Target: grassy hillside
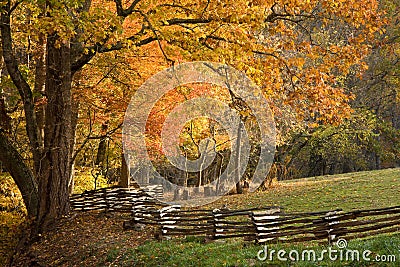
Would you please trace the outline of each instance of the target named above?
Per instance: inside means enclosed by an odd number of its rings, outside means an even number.
[[[400,205],[400,169],[391,169],[325,176],[307,178],[278,182],[270,190],[251,194],[226,196],[210,206],[216,207],[225,204],[232,208],[263,207],[261,206],[278,205],[284,207],[286,211],[317,211],[341,208],[345,210],[375,208]]]
[[[257,252],[264,247],[250,243],[246,243],[239,239],[219,242],[208,242],[201,238],[190,237],[161,241],[154,240],[151,227],[140,233],[132,230],[126,231],[122,230],[122,222],[128,219],[127,215],[107,214],[91,212],[73,214],[68,218],[63,219],[52,231],[43,236],[41,240],[33,245],[30,251],[18,258],[22,266],[28,262],[34,262],[42,266],[257,266],[261,265],[292,266],[341,266],[345,265],[358,266],[381,266],[376,262],[338,262],[324,261],[315,263],[305,262],[292,263],[294,262],[268,261],[263,262],[257,259]],[[239,195],[226,196],[208,206],[208,208],[220,207],[225,205],[232,209],[278,205],[284,207],[286,211],[317,211],[341,208],[345,210],[375,208],[400,205],[400,169],[389,169],[385,170],[318,177],[278,182],[268,191]],[[388,263],[387,266],[397,266],[400,261],[400,234],[375,237],[369,240],[355,240],[349,242],[348,248],[363,250],[368,249],[373,252],[372,256],[383,255],[397,255],[397,263]],[[324,247],[312,242],[302,244],[278,244],[268,248],[277,250],[282,249],[289,251],[293,249],[314,249],[320,252]],[[12,243],[8,236],[2,235],[1,239],[10,244]],[[7,214],[3,213],[1,218],[5,218]],[[6,263],[4,258],[0,262]]]

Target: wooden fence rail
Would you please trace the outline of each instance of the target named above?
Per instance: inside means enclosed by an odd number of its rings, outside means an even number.
[[[165,205],[151,196],[161,197],[162,193],[162,187],[158,186],[150,186],[142,190],[141,189],[123,188],[104,188],[96,190],[86,191],[81,194],[74,194],[70,196],[70,201],[72,209],[79,211],[103,210],[110,212],[131,212],[136,208],[139,210],[153,209]]]
[[[375,209],[357,210],[346,212],[339,210],[298,213],[285,213],[281,207],[269,207],[240,210],[232,210],[216,209],[212,210],[202,209],[193,209],[185,210],[176,205],[170,206],[160,203],[147,194],[153,190],[153,194],[160,194],[159,188],[151,188],[147,193],[142,190],[132,189],[115,188],[113,189],[102,189],[71,196],[71,206],[76,210],[84,211],[95,210],[126,212],[132,213],[132,219],[128,225],[142,224],[147,225],[153,225],[159,228],[159,235],[166,237],[171,236],[194,235],[206,236],[212,239],[233,238],[242,238],[259,243],[288,242],[298,242],[316,240],[326,240],[330,243],[336,241],[339,237],[349,239],[366,237],[384,233],[393,233],[400,232],[400,206]]]
[[[258,210],[232,210],[228,211],[216,210],[180,210],[177,206],[173,208],[165,208],[153,213],[152,225],[159,225],[161,236],[197,235],[206,236],[212,239],[235,238],[241,237],[258,243],[293,242],[299,242],[317,240],[325,240],[331,243],[342,237],[348,239],[359,238],[384,233],[400,232],[400,207],[394,207],[372,210],[364,210],[345,212],[338,210],[304,213],[285,213],[278,207],[271,207]]]

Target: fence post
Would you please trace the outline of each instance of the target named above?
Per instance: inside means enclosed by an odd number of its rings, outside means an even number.
[[[331,234],[331,232],[335,230],[335,225],[339,223],[339,221],[333,219],[338,218],[337,211],[331,211],[327,213],[326,214],[323,218],[323,220],[327,222],[326,225],[327,236],[328,242],[328,244],[330,247],[335,240],[336,238],[336,235],[335,234]]]
[[[172,224],[176,224],[176,221],[171,218],[172,216],[168,214],[173,211],[178,211],[182,208],[181,207],[180,205],[173,205],[171,206],[164,207],[160,209],[159,208],[160,220],[159,220],[161,231],[161,239],[162,237],[162,236],[167,234],[169,229],[177,227]],[[180,217],[175,217],[178,218]]]
[[[269,237],[268,238],[268,234],[273,234],[277,233],[279,230],[279,226],[273,226],[274,224],[274,220],[279,218],[280,217],[279,213],[281,212],[281,208],[271,208],[271,209],[259,212],[260,213],[252,212],[252,219],[255,229],[255,239],[256,243],[263,243],[269,241],[271,241],[279,238]],[[267,234],[264,234],[264,239],[263,236],[263,231],[271,231],[271,230],[275,232],[270,232]]]
[[[254,232],[253,238],[253,240],[256,244],[257,240],[258,233],[257,231],[257,227],[254,217],[254,211],[253,211],[248,215],[250,216],[253,228],[253,234]]]
[[[218,235],[218,233],[222,233],[223,231],[223,229],[218,229],[218,223],[219,219],[217,218],[220,210],[218,209],[214,209],[213,211],[212,209],[213,224],[212,222],[213,228],[213,233],[212,237],[214,240],[217,239]]]

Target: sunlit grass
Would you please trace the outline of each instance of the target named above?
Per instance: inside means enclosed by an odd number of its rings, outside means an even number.
[[[302,212],[328,210],[341,208],[346,210],[376,208],[400,205],[400,169],[388,169],[384,170],[325,176],[277,182],[270,190],[248,194],[227,196],[210,205],[213,207],[218,207],[222,205],[226,205],[231,208],[240,208],[259,207],[275,205],[284,207],[286,211],[304,211]]]
[[[326,253],[322,258],[322,250],[329,250],[329,244],[322,245],[312,242],[301,244],[275,244],[266,246],[229,240],[225,242],[218,242],[204,243],[202,238],[190,238],[167,240],[161,242],[151,241],[135,249],[128,250],[123,253],[120,252],[121,248],[112,248],[108,254],[107,260],[104,264],[111,262],[116,266],[361,266],[397,266],[400,259],[400,253],[398,250],[400,243],[400,235],[385,235],[369,239],[357,240],[350,240],[344,249],[339,249],[336,245],[331,246],[331,249],[339,251],[331,253],[332,259],[338,258],[332,261]],[[315,251],[316,257],[315,261],[310,260],[306,255],[302,261],[301,254],[305,250],[311,250]],[[357,250],[359,253],[359,257],[344,256],[347,250]],[[298,251],[300,255],[297,262],[295,255],[292,261],[288,255],[293,250]],[[282,257],[287,261],[280,260],[277,256],[278,250],[283,250],[287,253]],[[389,261],[379,265],[377,259],[384,256]],[[372,253],[363,258],[362,253],[368,249]],[[256,255],[262,250],[260,254],[261,261]],[[340,260],[340,250],[344,253]],[[266,250],[267,258],[263,259]],[[271,250],[275,250],[271,257]]]

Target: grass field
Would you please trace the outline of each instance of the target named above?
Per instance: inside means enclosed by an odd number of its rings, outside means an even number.
[[[33,245],[33,255],[45,266],[398,266],[400,262],[400,234],[384,235],[378,236],[368,239],[349,241],[347,248],[361,251],[371,250],[370,261],[332,261],[325,257],[323,261],[310,262],[302,261],[297,262],[277,260],[276,256],[271,260],[260,261],[257,257],[257,253],[265,247],[242,241],[240,239],[223,241],[207,242],[204,238],[192,237],[179,238],[170,240],[158,241],[151,238],[151,229],[145,232],[127,231],[122,230],[122,219],[109,215],[90,213],[79,215],[70,219],[66,219],[67,223],[57,226],[57,231],[46,234],[40,242]],[[274,205],[282,206],[287,212],[314,211],[328,210],[340,208],[345,210],[376,208],[400,205],[400,169],[389,169],[377,171],[363,172],[284,181],[275,183],[272,188],[266,191],[237,195],[226,196],[209,205],[208,208],[220,207],[224,205],[232,209],[269,206]],[[318,255],[328,246],[310,242],[299,244],[277,244],[268,246],[268,250],[296,250],[313,249]],[[0,231],[2,235],[0,239],[8,244],[14,243],[9,236],[4,236],[6,231]],[[392,261],[384,263],[377,262],[375,256],[394,256],[386,259]],[[14,227],[8,218],[7,225],[1,222],[1,229],[10,229]],[[0,217],[3,221],[8,215],[3,212]],[[0,260],[0,265],[7,260]]]
[[[267,260],[262,261],[257,258],[257,253],[265,247],[246,243],[239,240],[204,244],[202,238],[192,238],[169,240],[158,242],[152,241],[145,244],[124,254],[121,258],[113,258],[113,255],[121,255],[115,250],[110,250],[110,261],[116,263],[116,266],[265,266],[395,266],[400,266],[400,234],[383,235],[367,239],[349,241],[347,248],[359,251],[361,255],[363,251],[369,250],[373,253],[365,261],[360,255],[360,260],[347,259],[333,261],[326,257],[321,261],[279,261],[275,255],[272,261]],[[286,211],[317,211],[341,208],[345,211],[393,206],[400,205],[400,169],[388,169],[384,170],[354,173],[329,176],[316,177],[279,182],[268,191],[242,195],[227,196],[210,205],[210,207],[218,207],[225,204],[230,208],[244,208],[276,205],[284,207]],[[321,254],[322,250],[328,249],[327,245],[321,245],[314,242],[310,242],[302,244],[277,244],[269,246],[268,249],[277,251],[282,249],[288,252],[292,250],[301,251],[306,250],[315,250],[317,256]],[[386,262],[379,262],[376,260],[386,257]]]
[[[385,169],[387,170],[360,172],[336,175],[315,177],[291,180],[279,182],[270,190],[262,192],[256,192],[251,194],[227,196],[210,205],[216,207],[225,204],[232,208],[239,208],[258,207],[276,205],[284,207],[286,211],[290,212],[299,211],[317,211],[341,208],[344,210],[376,208],[400,205],[400,169]]]
[[[399,266],[400,258],[400,235],[393,235],[391,236],[381,236],[366,240],[352,240],[348,242],[347,249],[359,251],[359,257],[345,257],[346,249],[342,249],[342,258],[340,258],[340,250],[333,246],[332,248],[338,251],[331,254],[333,260],[332,261],[326,253],[321,259],[322,250],[329,250],[328,245],[318,245],[314,243],[300,244],[277,244],[265,246],[244,243],[239,241],[229,241],[221,243],[213,242],[214,243],[203,244],[201,239],[193,239],[189,238],[178,240],[171,240],[159,242],[149,242],[135,249],[128,251],[119,259],[113,255],[120,255],[117,250],[110,250],[108,256],[109,261],[118,266]],[[301,255],[304,250],[313,250],[316,254],[316,261],[309,261],[309,257],[299,258],[297,259],[294,253],[291,261],[289,257],[289,253],[293,250],[297,251]],[[277,255],[278,250],[283,250],[287,253],[281,258],[286,258],[286,261],[278,260]],[[364,251],[368,250],[372,252],[369,256],[362,257]],[[271,259],[268,251],[276,250]],[[265,251],[267,251],[267,258],[263,259]],[[386,262],[377,262],[382,259]],[[256,255],[260,255],[261,261]],[[262,249],[262,253],[258,253]]]

